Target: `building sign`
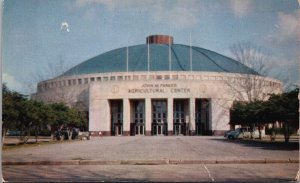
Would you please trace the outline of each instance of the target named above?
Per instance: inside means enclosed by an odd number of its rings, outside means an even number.
[[[176,85],[178,84],[141,84],[143,85],[139,88],[136,88],[128,89],[128,93],[190,93],[190,89],[188,88],[181,88]]]

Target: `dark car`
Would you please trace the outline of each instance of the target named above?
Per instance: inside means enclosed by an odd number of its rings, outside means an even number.
[[[24,131],[22,134],[21,131],[9,131],[5,134],[8,136],[17,136],[24,135]]]
[[[68,130],[66,128],[62,128],[64,129],[58,130],[55,132],[55,138],[58,140],[66,140],[69,138],[68,134]],[[72,134],[71,138],[72,140],[80,138],[81,139],[80,135],[79,137],[80,133],[80,132],[78,128],[72,128]]]

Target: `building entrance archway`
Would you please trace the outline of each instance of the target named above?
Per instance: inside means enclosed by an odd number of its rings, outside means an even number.
[[[151,129],[152,135],[167,135],[168,130],[167,127],[167,100],[152,100],[152,131]]]
[[[175,99],[173,105],[173,134],[176,135],[186,135],[186,120],[188,100],[184,99]]]
[[[123,101],[121,100],[110,100],[110,105],[111,123],[111,131],[112,135],[116,136],[124,134],[123,133]]]
[[[143,100],[132,100],[131,103],[131,109],[133,110],[131,114],[132,115],[131,118],[132,123],[131,124],[131,135],[144,135],[145,133],[145,101]]]
[[[209,106],[210,104],[210,100],[208,99],[196,99],[195,114],[195,123],[196,135],[212,135],[210,134],[209,125],[209,116],[210,110]]]

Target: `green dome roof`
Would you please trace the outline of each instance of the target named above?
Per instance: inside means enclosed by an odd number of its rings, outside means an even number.
[[[246,66],[232,59],[212,51],[197,47],[191,47],[186,45],[176,44],[171,44],[171,71],[190,71],[190,50],[192,53],[192,71],[219,72],[233,73],[250,74],[258,75],[258,73]],[[127,72],[127,47],[121,48],[106,52],[79,64],[63,74],[63,76],[68,76],[86,74],[116,72]],[[169,71],[169,44],[149,44],[150,62],[149,61],[150,71]],[[148,45],[145,44],[128,47],[128,72],[141,71],[148,71]]]

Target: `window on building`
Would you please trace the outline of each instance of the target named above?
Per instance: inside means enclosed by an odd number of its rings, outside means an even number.
[[[173,75],[172,78],[174,80],[178,80],[178,75]]]
[[[151,80],[152,80],[156,77],[154,75],[150,75],[149,78]]]

